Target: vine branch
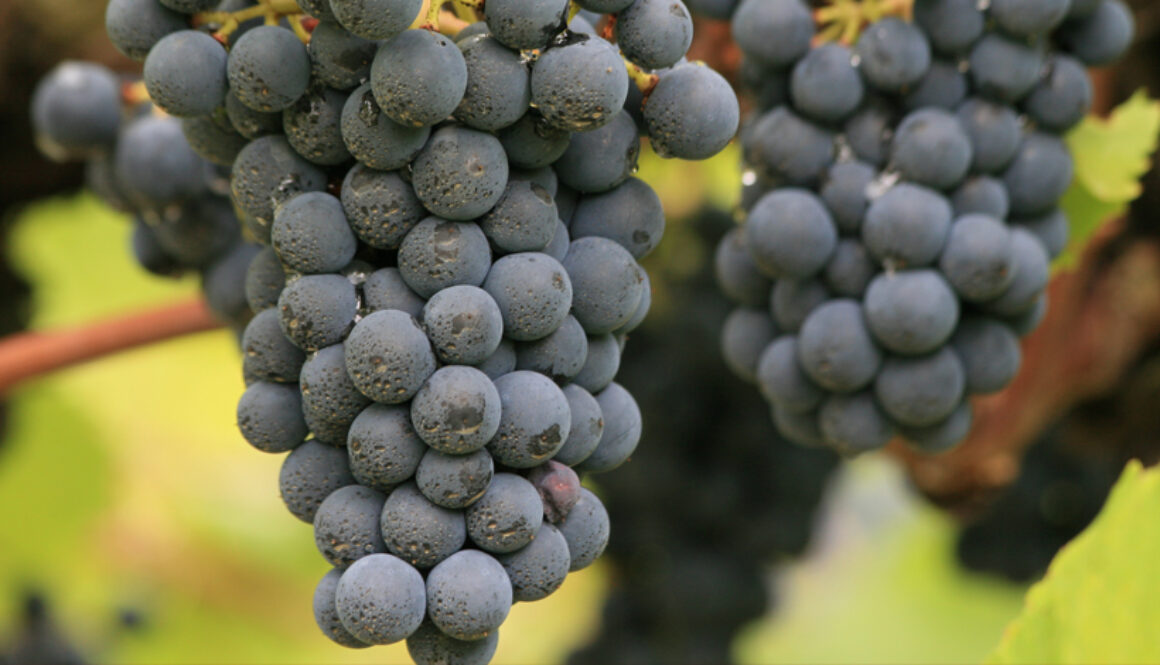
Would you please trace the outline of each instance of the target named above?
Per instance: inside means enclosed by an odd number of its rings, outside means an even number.
[[[221,326],[201,299],[197,299],[59,330],[20,333],[0,339],[0,395],[5,394],[22,382],[65,368],[119,352],[191,334],[217,329]]]

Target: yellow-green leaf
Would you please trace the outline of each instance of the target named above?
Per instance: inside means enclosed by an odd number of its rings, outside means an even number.
[[[1061,205],[1069,218],[1071,243],[1056,262],[1056,269],[1075,264],[1080,251],[1102,223],[1119,215],[1143,191],[1139,179],[1148,171],[1160,134],[1160,103],[1150,100],[1142,89],[1113,111],[1107,119],[1089,116],[1064,138],[1074,158],[1075,178]]]
[[[1043,580],[1029,590],[1024,611],[1008,627],[996,651],[989,656],[987,663],[1120,663],[1160,663],[1160,477],[1160,469],[1145,470],[1138,461],[1128,464],[1099,516],[1092,525],[1057,555]]]

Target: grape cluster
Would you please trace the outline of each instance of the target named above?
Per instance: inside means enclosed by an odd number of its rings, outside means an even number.
[[[693,22],[679,0],[592,0],[579,6],[605,15],[570,16],[567,0],[489,0],[484,14],[467,3],[456,8],[480,18],[448,37],[440,2],[423,18],[420,0],[264,0],[260,3],[187,0],[111,0],[107,14],[108,33],[121,52],[144,61],[144,84],[154,104],[180,122],[192,153],[231,169],[230,193],[246,234],[265,246],[249,261],[243,291],[254,314],[242,336],[246,389],[236,409],[239,429],[255,449],[287,454],[280,473],[281,494],[290,513],[314,526],[316,546],[333,567],[317,587],[313,608],[321,630],[336,643],[354,648],[405,640],[416,662],[487,662],[495,652],[499,629],[513,602],[540,600],[598,557],[609,539],[609,515],[596,495],[580,486],[579,474],[611,471],[632,455],[642,431],[641,413],[631,394],[614,381],[626,337],[646,316],[651,300],[648,277],[637,261],[657,247],[666,221],[658,196],[634,175],[643,135],[661,156],[700,159],[719,152],[736,132],[740,113],[728,83],[708,67],[684,61]]]
[[[723,353],[734,373],[755,384],[770,403],[777,427],[786,437],[806,445],[827,445],[850,455],[881,447],[897,435],[929,454],[944,451],[966,437],[973,418],[968,397],[1000,391],[1014,378],[1021,361],[1019,338],[1034,329],[1045,313],[1049,263],[1067,244],[1068,222],[1058,205],[1073,176],[1072,158],[1060,135],[1086,116],[1093,92],[1084,67],[1111,62],[1128,47],[1133,31],[1132,15],[1120,0],[994,0],[984,7],[972,0],[916,0],[911,21],[891,16],[868,25],[851,48],[835,43],[812,43],[816,23],[802,0],[741,0],[733,15],[733,34],[746,59],[741,69],[761,111],[740,130],[747,170],[743,198],[747,221],[721,241],[717,251],[717,274],[722,290],[737,306],[722,330]]]
[[[217,317],[240,331],[251,315],[242,287],[246,270],[259,247],[243,240],[229,197],[228,172],[223,170],[221,162],[204,159],[192,150],[187,140],[191,124],[158,112],[150,102],[133,99],[134,83],[95,63],[72,61],[59,64],[40,81],[31,100],[33,128],[39,148],[45,155],[60,161],[84,161],[86,186],[107,204],[134,217],[131,239],[132,254],[144,269],[159,276],[178,277],[192,271],[201,276],[206,301]]]

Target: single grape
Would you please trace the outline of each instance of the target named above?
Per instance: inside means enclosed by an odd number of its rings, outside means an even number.
[[[802,369],[798,362],[797,339],[791,335],[785,335],[777,339],[766,347],[759,359],[756,376],[759,389],[767,401],[789,411],[800,413],[810,412],[818,407],[825,395],[824,391],[816,385]]]
[[[490,35],[477,35],[472,38],[458,41],[467,68],[467,82],[464,95],[455,112],[456,119],[471,127],[487,131],[496,131],[514,124],[524,116],[530,103],[530,74],[518,51],[512,51]]]
[[[325,498],[338,489],[356,483],[348,464],[346,451],[311,440],[298,446],[284,459],[279,476],[280,493],[283,501],[289,511],[300,520],[312,524],[319,506]]]
[[[457,365],[449,365],[436,370],[427,380],[411,402],[411,416],[415,431],[424,442],[433,449],[450,454],[466,454],[481,449],[491,441],[498,431],[502,431],[506,420],[501,417],[501,403],[505,412],[508,406],[501,401],[503,394],[501,384],[492,382],[482,371],[472,367]]]
[[[313,28],[307,50],[312,62],[314,79],[329,87],[339,90],[349,90],[358,86],[369,77],[371,64],[377,51],[377,44],[373,41],[354,35],[335,22],[333,17],[317,17],[323,19]],[[329,0],[314,0],[320,4]]]
[[[1071,183],[1073,175],[1073,161],[1067,146],[1058,136],[1037,131],[1026,135],[1016,155],[1002,176],[1009,193],[1011,213],[1016,216],[1030,216],[1047,212],[1055,207]]]
[[[526,602],[541,600],[556,591],[563,583],[569,571],[571,561],[567,541],[557,527],[549,523],[543,523],[533,542],[515,553],[500,555],[496,558],[503,566],[512,584],[514,600]]]
[[[1043,65],[1044,54],[1041,48],[993,32],[987,34],[974,45],[969,60],[973,86],[980,95],[1008,104],[1016,102],[1025,96],[1038,82]]]
[[[807,189],[783,188],[763,196],[749,213],[746,229],[746,236],[750,255],[761,271],[771,277],[805,279],[815,275],[825,266],[837,243],[837,233],[833,220],[820,199]]]
[[[955,353],[945,346],[932,354],[914,357],[888,357],[884,362],[874,385],[874,394],[884,411],[900,424],[911,427],[924,427],[934,425],[946,419],[956,409],[964,395],[965,381],[964,369]]]
[[[797,358],[801,368],[816,383],[827,390],[846,393],[858,391],[869,384],[877,373],[882,361],[882,353],[872,337],[862,306],[853,299],[835,299],[814,310],[803,324],[797,339]]]
[[[331,569],[320,581],[316,587],[313,599],[313,608],[316,622],[323,634],[336,643],[349,648],[365,648],[371,645],[356,638],[343,626],[336,610],[335,604],[336,590],[343,571],[336,569]]]
[[[796,333],[804,321],[814,309],[831,299],[831,294],[825,285],[818,279],[798,280],[783,279],[776,282],[771,295],[770,308],[777,328],[784,333]]]
[[[1032,37],[1045,34],[1057,27],[1067,17],[1072,0],[991,0],[989,11],[991,17],[1004,32],[1015,36]]]
[[[951,196],[951,203],[956,217],[972,214],[983,214],[999,220],[1005,220],[1008,215],[1010,206],[1008,193],[1004,184],[998,179],[988,176],[981,175],[968,178]]]
[[[575,39],[561,45],[546,49],[536,61],[531,74],[531,101],[549,124],[559,129],[576,132],[592,130],[610,122],[624,105],[629,85],[628,75],[617,49],[603,39],[578,34]]]
[[[743,227],[736,227],[731,229],[723,236],[716,249],[714,265],[716,280],[721,291],[735,304],[753,307],[761,307],[767,302],[772,284],[770,279],[761,273],[746,249],[745,232]]]
[[[705,64],[685,63],[663,73],[645,102],[642,113],[653,151],[662,157],[677,157],[681,159],[707,159],[722,151],[737,132],[741,112],[737,105],[737,98],[726,79]]]
[[[344,210],[351,228],[362,242],[377,249],[397,249],[409,231],[426,216],[426,212],[410,184],[396,172],[380,172],[357,163],[348,173],[343,183],[341,195]]]
[[[572,313],[589,334],[600,334],[612,331],[629,322],[636,312],[644,291],[643,271],[629,252],[612,240],[599,237],[585,237],[573,241],[562,264],[567,272],[573,290]]]
[[[1084,65],[1072,58],[1062,54],[1053,54],[1048,61],[1048,73],[1031,91],[1023,103],[1023,107],[1038,126],[1049,131],[1064,132],[1079,123],[1089,112],[1093,99],[1093,90]]]
[[[189,117],[208,115],[224,103],[227,89],[227,54],[222,45],[210,35],[194,30],[182,30],[167,35],[154,45],[144,63],[143,80],[152,102],[171,115]]]
[[[516,341],[531,341],[545,337],[559,328],[572,307],[573,289],[569,274],[561,263],[544,254],[530,252],[508,255],[495,262],[482,286],[495,300],[503,316],[505,336]]]
[[[572,135],[568,147],[553,166],[561,181],[578,192],[605,192],[626,181],[636,169],[640,148],[639,131],[629,112],[622,110],[607,124],[597,129]]]
[[[950,346],[961,363],[965,374],[965,389],[968,394],[987,394],[997,392],[1009,385],[1016,375],[1020,366],[1022,357],[1018,339],[1008,326],[996,320],[984,317],[969,317],[961,322],[950,342]]]
[[[346,219],[342,204],[335,196],[322,192],[307,192],[290,199],[277,210],[271,230],[272,245],[284,265],[293,270],[306,274],[336,272],[346,266],[354,256],[357,246],[357,241]]]
[[[549,190],[539,184],[526,180],[511,179],[498,202],[478,222],[485,235],[499,249],[505,252],[540,251],[545,249],[555,235],[558,216],[556,207]]]
[[[970,214],[957,219],[952,226],[946,247],[939,261],[939,267],[945,277],[964,300],[978,302],[990,300],[1002,294],[1017,276],[1017,267],[1012,235],[1005,224],[995,218],[980,214]]]
[[[411,481],[392,491],[384,504],[381,516],[381,525],[384,541],[389,552],[415,567],[422,569],[431,568],[461,549],[466,540],[465,518],[462,511],[448,509],[434,504],[425,497]]]
[[[303,276],[287,284],[279,297],[278,306],[283,333],[296,345],[307,351],[323,348],[341,342],[351,328],[357,313],[358,305],[355,287],[342,275],[323,274]]]
[[[352,423],[371,402],[359,392],[347,374],[345,364],[345,347],[341,344],[336,344],[319,350],[310,356],[303,365],[298,378],[302,395],[303,410],[309,424],[322,422],[328,424],[338,437],[336,441],[324,441],[339,446],[348,446],[348,432]],[[316,431],[316,438],[323,438]]]
[[[931,65],[931,46],[923,32],[916,26],[895,17],[887,17],[868,26],[855,44],[855,53],[859,59],[859,67],[862,74],[873,87],[885,93],[898,93],[920,81]]]
[[[790,81],[790,89],[795,109],[810,119],[825,123],[837,123],[849,116],[861,103],[864,93],[864,86],[857,70],[851,62],[853,56],[848,48],[830,42],[813,49],[794,66]]]
[[[536,372],[519,370],[502,376],[493,382],[502,406],[498,427],[487,446],[493,457],[501,464],[515,468],[530,468],[550,459],[561,448],[568,437],[571,425],[569,404],[563,392],[547,377]]]
[[[497,135],[512,167],[523,168],[537,168],[547,166],[558,160],[570,145],[570,132],[552,127],[538,112],[533,109],[524,114],[516,123],[500,130]]]
[[[759,359],[765,348],[778,336],[779,332],[767,311],[742,307],[734,310],[725,320],[721,334],[721,351],[727,366],[735,375],[743,380],[750,382],[755,380]]]
[[[547,47],[565,22],[568,9],[568,0],[491,0],[492,4],[487,8],[486,17],[487,28],[492,36],[506,47],[517,50],[541,49]]]
[[[831,394],[822,403],[818,411],[818,425],[824,441],[844,455],[854,455],[884,447],[895,434],[895,428],[868,390],[852,394]]]
[[[428,298],[445,288],[457,285],[480,286],[488,275],[491,264],[491,253],[487,239],[477,223],[448,221],[437,217],[428,217],[409,231],[403,241],[398,254],[399,271],[403,279],[411,289],[421,297]]]
[[[232,168],[230,181],[233,200],[242,211],[252,216],[266,236],[258,239],[268,242],[276,205],[302,192],[322,191],[326,185],[326,176],[320,169],[295,153],[284,137],[280,136],[264,136],[252,141],[239,154]]]
[[[631,393],[617,383],[613,383],[595,396],[600,408],[604,423],[604,427],[599,444],[594,452],[576,466],[577,471],[587,473],[604,473],[615,469],[627,461],[638,445],[642,431],[642,417],[640,409]]]
[[[1015,277],[1006,290],[995,299],[984,303],[985,310],[1004,317],[1012,317],[1022,314],[1036,306],[1037,300],[1046,287],[1050,274],[1049,262],[1045,249],[1035,236],[1023,228],[1013,228],[1012,233],[1012,246],[1014,253]]]
[[[427,448],[415,472],[415,479],[417,486],[424,496],[435,504],[445,508],[458,509],[466,508],[483,496],[489,485],[494,474],[494,463],[490,454],[485,450],[480,450],[464,455],[451,455]]]
[[[1106,65],[1119,58],[1131,44],[1135,28],[1135,21],[1131,10],[1122,0],[1101,0],[1090,14],[1065,23],[1056,35],[1060,44],[1073,55],[1089,67]]]
[[[372,313],[357,323],[347,339],[345,346],[347,369],[353,382],[362,393],[373,400],[389,404],[402,403],[412,398],[435,370],[436,359],[425,334],[410,314],[396,310],[385,310]]]
[[[606,509],[598,497],[586,488],[582,488],[580,498],[564,520],[556,525],[566,541],[570,555],[570,572],[578,571],[592,564],[603,552],[608,543],[610,535],[610,526],[609,517]]]
[[[381,171],[390,171],[405,167],[422,149],[430,135],[430,128],[406,126],[395,122],[384,114],[375,99],[369,84],[363,84],[349,95],[342,110],[341,123],[341,135],[348,152],[364,166]]]
[[[452,220],[470,220],[484,214],[494,206],[502,196],[509,178],[509,169],[505,153],[498,139],[493,135],[458,126],[448,125],[437,129],[412,163],[412,182],[416,195],[433,214]]]
[[[234,130],[227,120],[225,127],[215,118],[220,110],[211,115],[183,119],[181,125],[182,131],[190,147],[199,157],[219,166],[229,167],[249,141]]]
[[[249,386],[239,401],[237,409],[237,424],[244,438],[258,450],[273,453],[284,452],[294,449],[306,439],[307,427],[302,417],[300,396],[297,385],[256,382]]]
[[[766,177],[795,185],[812,186],[821,178],[835,159],[835,137],[832,133],[798,117],[786,107],[779,107],[760,116],[753,124],[749,140],[742,140],[746,161]]]
[[[267,112],[281,111],[291,106],[307,91],[311,70],[310,57],[304,45],[293,32],[277,26],[266,25],[249,30],[235,42],[229,52],[227,65],[229,88],[244,105],[256,111]]]
[[[969,433],[973,422],[973,413],[970,403],[964,400],[949,417],[940,422],[930,426],[916,428],[899,426],[899,433],[918,451],[927,454],[938,454],[951,449],[963,441]]]
[[[609,385],[619,369],[621,353],[620,346],[613,334],[589,336],[588,347],[588,353],[583,367],[578,375],[573,380],[574,384],[583,388],[591,393],[599,392]]]
[[[788,67],[808,52],[816,29],[808,5],[800,0],[741,0],[732,18],[732,36],[745,55],[772,69]]]
[[[819,193],[822,200],[831,214],[838,231],[844,235],[857,235],[860,231],[863,218],[870,202],[867,191],[877,176],[877,170],[860,160],[834,163],[825,173]]]
[[[431,125],[444,120],[456,110],[464,96],[467,84],[468,73],[463,54],[449,38],[432,30],[405,30],[381,44],[372,64],[370,81],[375,97],[384,113],[398,124],[417,127]],[[396,3],[401,0],[385,0]]]
[[[535,487],[523,477],[509,473],[496,473],[483,497],[468,507],[466,513],[468,535],[473,543],[486,551],[500,554],[514,552],[531,542],[543,522],[543,504]]]
[[[406,641],[408,653],[417,665],[488,665],[494,656],[498,643],[498,629],[491,630],[486,637],[474,640],[459,640],[447,635],[428,620],[423,623]]]
[[[952,207],[941,194],[920,185],[902,183],[893,187],[870,204],[862,226],[861,235],[866,248],[877,261],[897,267],[917,267],[931,264],[937,259],[945,246],[951,225]]]
[[[316,546],[325,558],[337,568],[346,569],[361,558],[386,551],[380,532],[379,519],[386,496],[373,489],[359,485],[350,485],[332,492],[320,505],[314,518],[314,534]]]
[[[375,553],[354,562],[342,575],[336,589],[335,609],[344,627],[356,638],[369,644],[389,644],[401,641],[413,633],[423,621],[426,611],[426,591],[423,578],[419,572],[401,559],[384,553]]]
[[[413,292],[403,279],[398,268],[382,268],[370,274],[362,285],[362,290],[365,308],[371,311],[394,309],[404,311],[417,319],[421,317],[426,301]]]
[[[914,21],[927,35],[933,48],[943,54],[953,56],[966,52],[983,33],[985,26],[985,17],[976,0],[921,0],[914,5]]]
[[[255,380],[283,383],[297,383],[305,357],[302,351],[288,340],[282,333],[278,311],[272,307],[256,314],[246,327],[242,338],[243,368],[244,375]]]
[[[938,189],[949,189],[958,185],[964,178],[972,162],[972,147],[971,140],[953,114],[941,109],[925,108],[911,113],[902,120],[893,139],[891,149],[891,162],[906,179]]]
[[[483,288],[467,285],[457,285],[438,291],[422,308],[420,319],[438,357],[442,362],[466,365],[473,365],[484,361],[494,353],[500,344],[503,333],[503,322],[502,315],[494,299]]]
[[[421,0],[329,0],[329,8],[335,19],[350,33],[369,40],[387,40],[407,31],[412,22],[418,17],[423,6]],[[315,3],[320,0],[310,0]]]
[[[878,273],[878,269],[864,245],[857,240],[849,238],[840,239],[829,262],[824,269],[821,278],[826,287],[837,296],[860,299],[872,278]]]
[[[973,97],[961,104],[957,111],[958,121],[972,142],[972,169],[984,173],[994,173],[1000,171],[1009,164],[1018,150],[1023,138],[1019,119],[1015,111],[1007,105],[991,102],[981,98]]]
[[[372,404],[360,412],[351,424],[346,442],[351,472],[360,484],[387,493],[414,475],[419,464],[428,449],[413,428],[409,408],[405,406],[378,404]]]
[[[138,206],[157,209],[204,194],[205,190],[201,160],[190,148],[182,132],[180,120],[171,117],[143,116],[130,122],[122,132],[117,144],[114,158],[116,175],[128,195]]]
[[[568,316],[557,330],[545,337],[531,342],[521,342],[516,345],[517,355],[517,369],[534,371],[547,376],[561,385],[569,383],[582,369],[587,358],[588,338],[582,326],[573,316]]]
[[[674,66],[683,58],[692,41],[694,28],[692,19],[682,0],[635,0],[618,14],[614,27],[614,35],[616,42],[628,60],[646,69],[656,70]]]
[[[902,355],[920,355],[934,351],[950,337],[958,321],[959,301],[951,287],[939,272],[928,269],[918,269],[878,275],[868,286],[864,300],[865,320],[876,341],[889,350]],[[804,329],[801,338],[804,343],[805,334]]]
[[[187,17],[164,6],[155,0],[110,0],[106,8],[105,17],[105,26],[108,37],[116,49],[133,60],[143,62],[154,45],[167,35],[188,28]]]
[[[427,578],[427,601],[428,615],[436,627],[446,636],[460,640],[482,640],[499,627],[507,616],[513,600],[511,582],[501,564],[487,553],[474,550],[464,550],[453,555],[430,571]]]
[[[953,112],[970,91],[967,77],[959,63],[936,58],[925,76],[903,98],[903,106],[911,111],[929,107],[936,107]]]

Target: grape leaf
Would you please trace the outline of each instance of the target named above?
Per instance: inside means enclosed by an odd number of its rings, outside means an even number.
[[[1156,150],[1160,124],[1160,102],[1152,101],[1142,89],[1113,111],[1107,119],[1090,116],[1068,134],[1065,139],[1075,162],[1075,178],[1061,205],[1070,220],[1070,245],[1056,261],[1057,269],[1074,265],[1082,248],[1101,224],[1123,212],[1129,203],[1141,194],[1142,187],[1139,181],[1150,167],[1152,153]]]
[[[986,663],[1160,663],[1160,640],[1155,629],[1160,625],[1160,605],[1155,601],[1160,593],[1160,521],[1160,469],[1145,470],[1137,460],[1128,464],[1097,519],[1079,536],[1061,550],[1052,563],[1044,579],[1029,590],[1023,612],[1008,627],[996,650],[987,658]]]

